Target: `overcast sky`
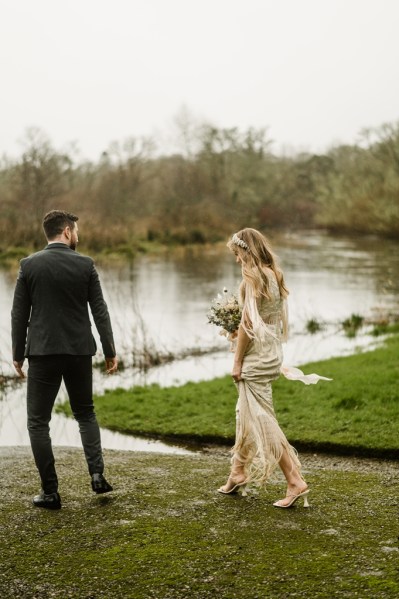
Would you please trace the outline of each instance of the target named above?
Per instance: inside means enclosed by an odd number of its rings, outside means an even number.
[[[218,127],[267,127],[276,152],[284,149],[320,152],[334,144],[355,142],[361,129],[399,120],[399,0],[4,0],[0,0],[0,112],[1,116],[0,155],[18,156],[21,152],[19,141],[28,127],[35,126],[45,131],[57,149],[76,141],[82,158],[96,160],[112,141],[121,141],[132,136],[150,135],[164,141],[173,135],[173,121],[184,105],[196,121],[210,121]]]

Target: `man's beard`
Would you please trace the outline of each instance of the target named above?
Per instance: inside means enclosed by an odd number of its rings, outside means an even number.
[[[75,251],[77,246],[77,242],[75,241],[71,241],[70,246],[69,245],[70,249],[71,249]]]

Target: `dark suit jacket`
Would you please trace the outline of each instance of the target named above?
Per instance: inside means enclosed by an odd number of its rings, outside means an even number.
[[[11,316],[12,324],[12,340],[13,360],[22,361],[24,357],[61,354],[78,355],[95,355],[96,345],[92,334],[88,306],[90,307],[96,327],[99,333],[105,357],[115,357],[115,350],[112,329],[107,306],[104,300],[98,275],[93,260],[74,251],[64,243],[50,243],[45,249],[21,260],[19,273],[15,289]]]

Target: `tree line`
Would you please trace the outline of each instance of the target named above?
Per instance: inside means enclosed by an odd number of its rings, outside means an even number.
[[[399,238],[399,122],[362,131],[356,144],[333,146],[324,154],[299,153],[289,156],[275,154],[266,129],[218,128],[205,123],[190,127],[188,122],[180,122],[179,129],[180,150],[174,153],[160,154],[154,140],[147,138],[131,138],[111,145],[96,163],[76,160],[74,150],[58,151],[42,130],[31,129],[26,132],[21,156],[15,159],[3,156],[0,163],[0,250],[19,246],[40,247],[44,244],[41,223],[44,212],[54,208],[65,209],[78,214],[82,222],[82,245],[92,249],[129,247],[141,241],[156,241],[162,243],[202,243],[222,240],[233,231],[246,226],[267,230],[278,228],[323,228],[335,232],[378,235]]]

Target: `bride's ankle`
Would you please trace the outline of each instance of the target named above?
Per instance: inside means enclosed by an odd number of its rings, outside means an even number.
[[[232,470],[229,475],[229,478],[234,481],[237,482],[239,482],[245,479],[246,477],[244,470]]]
[[[307,488],[308,486],[305,480],[301,478],[300,479],[293,481],[287,482],[287,489],[303,490]]]

